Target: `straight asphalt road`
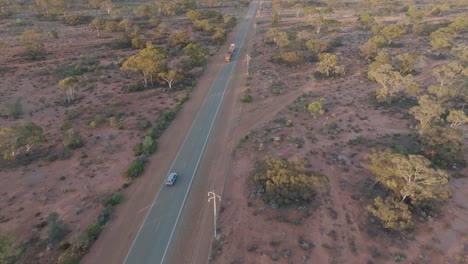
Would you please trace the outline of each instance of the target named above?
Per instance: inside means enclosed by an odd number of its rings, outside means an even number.
[[[250,20],[254,16],[257,6],[257,1],[253,1],[234,41],[236,48],[230,63],[226,63],[221,66],[211,88],[184,141],[171,167],[169,172],[178,172],[178,177],[174,186],[170,187],[164,186],[159,190],[131,247],[124,262],[126,264],[150,264],[165,263],[165,258],[170,248],[172,239],[176,229],[178,221],[185,203],[193,181],[195,177],[212,129],[221,105],[239,53],[250,25]],[[227,43],[225,48],[226,52],[230,43]],[[222,54],[220,60],[224,59]]]

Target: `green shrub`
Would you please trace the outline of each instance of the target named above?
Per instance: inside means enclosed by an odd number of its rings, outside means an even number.
[[[115,49],[126,49],[131,47],[132,45],[132,39],[129,35],[125,34],[120,34],[113,40],[109,43],[107,44],[111,47]]]
[[[120,120],[117,117],[113,116],[109,118],[108,117],[109,124],[112,128],[119,129],[122,127],[121,124]]]
[[[104,122],[105,118],[104,115],[98,114],[97,115],[96,114],[94,118],[89,124],[89,125],[91,128],[95,128]]]
[[[147,129],[147,128],[151,127],[151,123],[147,120],[142,120],[140,121],[139,121],[138,125],[141,130]]]
[[[76,252],[70,251],[68,251],[64,253],[58,258],[58,264],[79,264],[80,260],[80,256],[75,253]]]
[[[23,113],[23,108],[21,102],[18,100],[15,101],[15,102],[11,104],[7,103],[6,106],[9,112],[11,118],[16,119],[20,117]]]
[[[146,47],[146,40],[135,37],[136,38],[131,39],[131,46],[136,49],[142,49]]]
[[[163,120],[167,122],[170,122],[176,117],[177,111],[176,109],[171,109],[171,110],[164,112],[162,116]]]
[[[75,130],[72,128],[73,129],[69,129],[65,134],[63,140],[63,146],[71,149],[75,149],[80,148],[83,146],[84,146],[84,141],[81,136],[79,132],[80,131]]]
[[[143,144],[141,143],[137,143],[134,147],[133,149],[134,153],[135,156],[138,157],[142,155],[143,153]]]
[[[142,150],[144,155],[149,155],[155,153],[157,149],[157,144],[156,140],[153,140],[152,137],[146,135],[142,143]]]
[[[53,30],[51,30],[48,35],[49,35],[49,38],[52,39],[58,39],[59,37],[57,31]]]
[[[163,120],[162,120],[158,122],[155,127],[156,129],[162,131],[166,129],[168,126],[169,128],[170,122]]]
[[[110,206],[114,206],[120,203],[123,199],[123,194],[120,192],[115,192],[110,196],[105,199],[104,198],[103,205],[106,207]]]
[[[79,117],[81,113],[79,109],[73,108],[75,109],[69,109],[65,111],[67,112],[65,112],[69,120],[71,120],[75,119]]]
[[[0,236],[0,263],[5,264],[12,264],[16,263],[22,252],[22,250],[20,246],[12,237],[6,236]]]
[[[60,148],[59,148],[56,154],[56,158],[57,157],[61,160],[67,160],[71,158],[72,154],[72,150],[68,147],[62,147]]]
[[[70,246],[71,245],[70,242],[66,241],[61,241],[58,246],[59,249],[64,250],[68,249]]]
[[[75,15],[68,15],[63,18],[63,22],[67,25],[72,26],[76,26],[80,25],[89,24],[93,18],[92,16],[83,15],[77,14],[73,14]]]
[[[306,173],[304,168],[307,167],[301,163],[292,163],[285,159],[276,157],[268,158],[258,164],[253,177],[254,181],[260,188],[265,203],[270,204],[274,204],[278,206],[282,206],[297,203],[310,203],[315,195],[314,184],[314,180],[313,176]]]
[[[103,226],[99,223],[98,222],[91,224],[87,229],[87,240],[91,242],[96,241],[97,239],[100,235],[103,229]]]
[[[144,163],[142,159],[137,158],[130,164],[125,173],[127,178],[132,179],[136,178],[144,173]]]
[[[244,103],[248,103],[252,102],[253,99],[252,96],[247,94],[248,95],[245,95],[241,97],[241,101]]]
[[[57,243],[63,239],[70,231],[70,229],[67,224],[60,220],[59,217],[58,213],[54,212],[51,212],[47,218],[47,227],[45,231],[42,235],[42,239],[48,243],[52,243],[53,244]]]
[[[73,123],[69,120],[66,120],[61,124],[60,129],[61,130],[68,130],[72,128]]]

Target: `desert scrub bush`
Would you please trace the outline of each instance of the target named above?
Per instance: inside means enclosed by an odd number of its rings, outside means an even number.
[[[72,154],[72,150],[68,147],[62,147],[58,149],[56,153],[56,159],[57,157],[61,160],[67,160],[71,158]]]
[[[92,16],[76,14],[74,14],[70,15],[64,16],[63,21],[66,25],[71,26],[76,26],[81,25],[88,24],[92,21],[93,17]]]
[[[413,226],[412,218],[411,214],[407,205],[401,201],[397,201],[394,197],[387,197],[384,201],[380,196],[374,199],[374,205],[367,205],[367,210],[373,215],[379,219],[385,229],[394,230],[400,231],[403,230],[411,230]]]
[[[72,128],[73,123],[69,120],[65,120],[60,126],[60,130],[65,131],[66,131]]]
[[[23,115],[23,108],[21,102],[18,100],[17,100],[13,103],[7,103],[6,106],[7,109],[10,117],[14,119],[17,119]]]
[[[44,242],[51,244],[55,244],[62,240],[70,231],[70,229],[67,224],[66,224],[61,220],[59,218],[59,214],[55,212],[53,212],[48,215],[47,220],[47,227],[41,237]]]
[[[151,127],[151,122],[147,120],[142,120],[138,122],[138,125],[139,129],[144,130],[150,127]]]
[[[121,129],[122,127],[122,123],[120,119],[115,116],[111,116],[113,117],[109,117],[108,119],[110,127],[114,128],[115,129]]]
[[[137,158],[130,164],[125,173],[126,177],[131,180],[132,179],[136,178],[144,173],[144,162],[142,159],[138,158]]]
[[[91,128],[95,128],[101,124],[105,121],[105,119],[104,115],[98,114],[97,115],[96,114],[94,118],[89,124],[89,125]]]
[[[43,57],[45,53],[45,46],[42,41],[42,30],[31,29],[23,32],[20,38],[20,40],[23,44],[25,48],[24,56],[31,60],[35,60],[43,58]]]
[[[48,37],[51,39],[57,39],[59,38],[58,34],[56,30],[51,30],[50,32],[49,30]]]
[[[113,206],[114,206],[120,203],[123,199],[123,194],[120,192],[116,192],[114,193],[103,200],[103,203],[104,207]]]
[[[81,135],[78,130],[72,128],[68,130],[67,130],[63,137],[63,146],[72,149],[77,149],[83,147],[85,143]]]
[[[245,95],[241,97],[241,101],[244,103],[248,103],[252,102],[253,99],[251,95],[247,94],[248,95]]]
[[[11,264],[18,263],[16,262],[21,255],[22,251],[20,244],[16,242],[14,238],[9,236],[5,236],[1,235],[0,238],[0,263],[5,264]]]
[[[311,202],[315,195],[313,176],[305,170],[304,160],[298,160],[294,162],[290,162],[284,158],[274,157],[270,157],[259,163],[258,163],[254,172],[253,180],[263,193],[262,195],[265,203],[273,205],[282,206],[289,205],[295,203],[307,203]]]
[[[322,115],[325,113],[324,104],[326,100],[325,98],[319,98],[321,99],[312,102],[308,105],[308,109],[314,118],[316,118],[316,115]]]
[[[67,109],[65,112],[65,113],[67,116],[69,120],[71,120],[75,119],[79,117],[81,113],[79,109],[74,108],[72,109]]]
[[[60,255],[60,257],[58,259],[58,264],[79,264],[80,260],[80,256],[76,253],[71,250],[70,250]]]
[[[59,249],[64,250],[68,249],[70,247],[71,243],[67,241],[61,241],[58,246]]]
[[[131,47],[135,49],[142,49],[146,47],[146,45],[147,41],[144,39],[139,38],[135,37],[131,39]]]
[[[113,40],[107,43],[108,46],[115,49],[127,49],[132,47],[132,38],[127,34],[120,34]]]
[[[87,240],[92,243],[97,240],[97,239],[100,235],[103,229],[103,226],[98,222],[96,222],[88,226],[87,231]]]

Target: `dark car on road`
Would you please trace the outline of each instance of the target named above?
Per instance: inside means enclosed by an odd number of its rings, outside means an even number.
[[[177,176],[178,176],[177,173],[173,172],[169,174],[166,179],[165,184],[168,186],[173,186],[175,183]]]

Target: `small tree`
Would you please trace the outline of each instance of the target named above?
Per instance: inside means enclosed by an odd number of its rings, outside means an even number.
[[[367,59],[371,58],[376,55],[381,47],[383,47],[386,42],[385,38],[381,35],[377,35],[368,40],[367,42],[359,47],[359,49],[362,55],[365,59]]]
[[[398,72],[393,70],[392,66],[388,64],[384,64],[368,72],[368,78],[375,81],[379,83],[382,87],[376,91],[376,97],[379,102],[385,102],[389,103],[402,92],[406,92],[407,94],[412,95],[418,92],[419,88],[412,75],[403,76]]]
[[[67,98],[66,102],[68,103],[70,103],[74,100],[74,96],[78,87],[80,83],[79,79],[77,77],[71,76],[69,77],[67,77],[59,82],[59,86],[63,93],[67,94]]]
[[[281,17],[279,13],[274,13],[272,17],[272,21],[274,22],[272,22],[274,25],[277,24],[281,21]]]
[[[429,125],[435,120],[440,119],[440,116],[445,110],[440,104],[427,95],[422,95],[424,96],[419,97],[418,103],[419,105],[414,107],[409,110],[419,122],[420,120],[420,128],[425,129]]]
[[[226,31],[222,28],[216,28],[215,31],[216,32],[212,35],[211,40],[216,43],[220,44],[224,42],[226,38]]]
[[[375,19],[373,17],[370,13],[362,13],[358,15],[358,22],[363,28],[365,30],[373,24],[375,23]]]
[[[207,50],[197,43],[189,43],[184,49],[185,56],[186,55],[190,57],[190,61],[189,62],[192,67],[201,66],[205,64],[206,60]]]
[[[440,28],[430,34],[431,44],[432,48],[438,50],[442,50],[451,48],[453,43],[453,39],[455,38],[455,33],[453,29],[449,28]]]
[[[290,43],[288,34],[286,33],[288,32],[281,31],[277,33],[274,39],[275,44],[279,47],[283,48],[289,46]]]
[[[450,196],[450,192],[448,189],[448,174],[441,170],[432,168],[431,162],[423,156],[417,155],[411,155],[407,156],[400,154],[387,151],[383,152],[376,152],[370,156],[371,164],[367,167],[375,176],[377,181],[381,183],[393,192],[402,202],[405,201],[416,206],[422,204],[422,202],[436,200],[447,200]]]
[[[325,52],[329,50],[331,46],[329,42],[318,39],[311,39],[306,42],[305,45],[306,46],[308,51],[309,51],[314,55],[316,55]]]
[[[41,127],[31,122],[27,123],[18,124],[8,127],[4,127],[0,128],[0,151],[3,155],[3,158],[7,160],[11,159],[15,159],[21,151],[25,150],[26,154],[30,153],[31,150],[34,145],[38,145],[46,141],[46,138]]]
[[[90,24],[88,25],[90,29],[96,30],[97,36],[99,39],[100,37],[100,31],[105,28],[106,24],[106,20],[101,18],[94,18],[96,19],[92,20]]]
[[[452,109],[447,117],[447,121],[450,123],[450,127],[455,128],[459,127],[459,126],[463,125],[468,122],[468,118],[463,110],[458,110]]]
[[[44,54],[45,52],[45,47],[43,43],[42,42],[42,31],[33,29],[29,30],[27,30],[23,32],[20,38],[20,40],[23,44],[25,48],[25,54],[29,59],[34,60],[41,58]]]
[[[340,75],[344,74],[344,66],[339,62],[339,58],[338,55],[329,53],[323,53],[319,55],[319,62],[317,65],[316,70],[321,73],[327,76],[327,77],[331,75]]]
[[[463,160],[465,139],[464,136],[463,131],[454,127],[447,127],[440,125],[434,124],[419,130],[420,135],[419,139],[420,139],[422,149],[427,155],[436,156],[436,155],[447,161],[454,162],[452,161]]]
[[[296,64],[302,62],[303,58],[303,56],[300,56],[297,51],[291,51],[287,52],[281,52],[280,55],[281,60],[287,63],[292,64]]]
[[[400,73],[404,74],[408,74],[414,71],[414,70],[416,63],[416,59],[413,54],[407,53],[401,53],[403,54],[399,54],[395,57],[399,60],[398,66],[399,70]]]
[[[187,44],[188,44],[189,40],[187,33],[181,30],[177,30],[173,32],[172,33],[169,38],[169,44],[172,46],[183,46]]]
[[[326,25],[328,21],[321,16],[319,16],[311,21],[311,23],[316,29],[316,33],[319,34],[320,34],[322,27]]]
[[[387,40],[389,45],[392,41],[399,38],[406,33],[406,30],[400,25],[396,24],[392,24],[392,25],[385,26],[380,32]]]
[[[139,17],[144,18],[148,18],[152,16],[155,13],[153,9],[153,6],[149,4],[143,4],[134,9],[134,13]]]
[[[201,12],[198,10],[190,10],[186,13],[186,17],[193,22],[199,20],[202,16]]]
[[[137,54],[132,56],[126,61],[122,64],[122,69],[134,72],[140,75],[143,82],[144,87],[148,87],[148,81],[152,81],[153,76],[157,76],[161,72],[165,71],[167,66],[166,55],[162,48],[156,47],[150,44],[148,44],[146,48],[142,50]]]
[[[178,76],[179,75],[177,71],[175,70],[167,70],[169,71],[159,73],[158,76],[160,78],[165,81],[168,85],[169,86],[169,90],[172,90],[172,86],[173,82]]]

